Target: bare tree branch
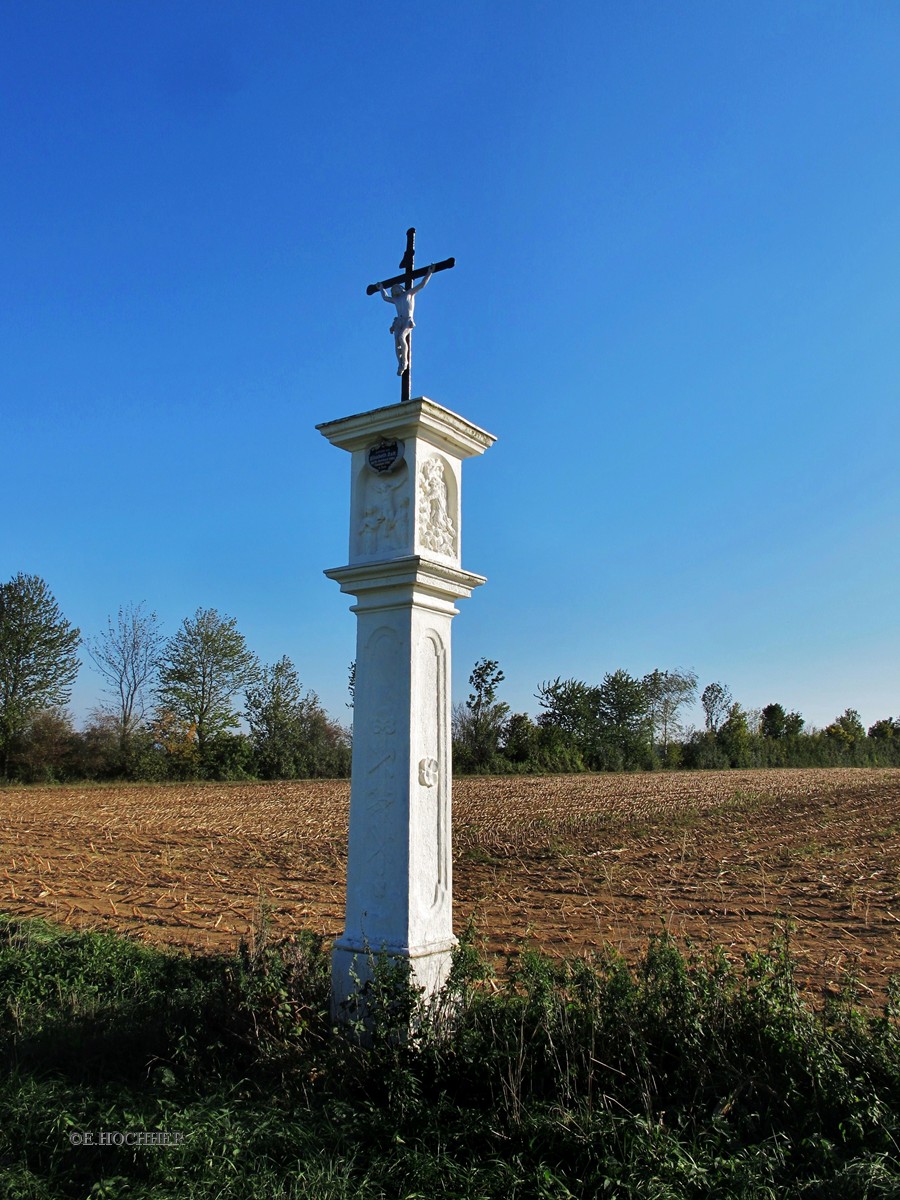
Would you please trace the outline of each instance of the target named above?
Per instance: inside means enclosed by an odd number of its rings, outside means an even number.
[[[146,613],[143,602],[136,606],[120,607],[115,622],[109,616],[107,630],[97,638],[85,640],[86,649],[97,670],[107,684],[105,691],[113,699],[103,708],[117,718],[120,741],[125,741],[145,717],[145,693],[149,691],[158,671],[162,642],[159,620],[155,613]]]

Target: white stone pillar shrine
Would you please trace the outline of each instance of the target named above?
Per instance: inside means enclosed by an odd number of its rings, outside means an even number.
[[[352,454],[349,564],[324,572],[356,599],[357,639],[349,841],[345,928],[332,949],[332,993],[335,1016],[369,975],[370,956],[381,952],[410,962],[413,981],[430,995],[445,982],[453,949],[451,857],[451,624],[457,602],[486,580],[460,567],[461,460],[484,453],[496,438],[451,411],[423,397],[316,426],[330,442]]]

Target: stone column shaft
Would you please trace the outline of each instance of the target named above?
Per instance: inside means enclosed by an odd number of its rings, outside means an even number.
[[[345,929],[333,948],[333,997],[336,1014],[368,974],[368,956],[382,951],[409,961],[414,979],[429,995],[444,983],[455,941],[452,928],[450,627],[456,602],[485,580],[459,568],[461,458],[485,452],[494,437],[424,398],[319,426],[325,437],[352,453],[350,563],[325,572],[357,599],[357,649],[349,847]]]

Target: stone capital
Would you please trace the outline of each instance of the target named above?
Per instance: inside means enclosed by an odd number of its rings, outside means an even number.
[[[468,595],[475,583],[467,584],[468,575],[460,572],[462,460],[483,453],[495,440],[493,436],[449,410],[423,397],[317,426],[331,443],[351,453],[351,484],[348,562],[351,566],[388,562],[405,565],[390,570],[402,574],[413,566],[418,575],[406,581],[423,592]],[[422,565],[427,558],[450,569],[442,575],[436,566],[428,577]],[[359,578],[360,585],[370,591],[364,572]]]
[[[496,437],[426,397],[420,397],[404,403],[399,403],[317,425],[317,429],[334,445],[351,452],[365,449],[377,437],[389,437],[404,440],[417,438],[458,459],[462,459],[482,454],[494,444]]]

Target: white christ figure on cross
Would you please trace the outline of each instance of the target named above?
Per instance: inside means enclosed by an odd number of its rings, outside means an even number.
[[[398,362],[397,376],[402,376],[409,366],[409,340],[410,332],[415,326],[414,318],[415,294],[427,284],[434,269],[430,266],[419,284],[408,289],[401,284],[393,284],[390,296],[385,291],[384,286],[378,286],[383,300],[395,306],[397,314],[390,327],[390,332],[395,336],[395,350]]]

